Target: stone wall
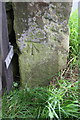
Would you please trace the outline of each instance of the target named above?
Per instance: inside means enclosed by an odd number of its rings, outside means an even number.
[[[68,3],[56,3],[58,2],[52,3],[44,3],[46,2],[32,3],[22,3],[18,2],[20,3],[13,3],[14,19],[14,28],[16,35],[16,41],[21,53],[19,56],[19,64],[21,80],[22,86],[31,87],[45,86],[49,84],[50,80],[51,77],[60,70],[65,68],[66,66],[67,58],[69,50],[69,37],[68,22],[71,10],[71,3],[67,2]]]

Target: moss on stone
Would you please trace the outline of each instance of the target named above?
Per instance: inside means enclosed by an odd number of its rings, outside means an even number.
[[[27,87],[44,86],[49,84],[49,81],[52,79],[48,79],[55,73],[53,72],[57,72],[58,70],[57,61],[58,63],[57,59],[57,55],[56,51],[54,52],[48,48],[43,45],[37,44],[36,47],[38,47],[40,51],[38,54],[37,50],[34,55],[30,55],[30,53],[25,54],[25,53],[23,54],[19,57],[20,65],[21,76],[22,82],[23,87],[25,83],[26,85],[27,83]],[[54,60],[53,57],[55,56],[56,56]]]
[[[17,43],[20,49],[22,54],[19,57],[19,63],[20,69],[21,81],[23,88],[26,84],[27,87],[35,87],[48,85],[51,77],[53,75],[61,69],[62,69],[66,66],[66,62],[68,53],[69,45],[68,32],[67,25],[70,13],[70,7],[71,9],[70,3],[66,3],[60,4],[62,3],[51,3],[46,5],[42,3],[18,3],[13,3],[14,11],[14,28],[16,33]],[[67,12],[66,17],[64,11],[66,11]],[[64,7],[65,5],[66,4],[66,8]],[[47,19],[45,18],[46,16],[47,18]]]

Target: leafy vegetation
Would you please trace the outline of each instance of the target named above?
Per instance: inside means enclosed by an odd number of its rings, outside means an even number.
[[[2,110],[3,114],[2,114],[4,119],[9,118],[23,118],[23,120],[27,120],[26,119],[30,120],[35,119],[35,120],[40,119],[60,120],[79,120],[80,118],[79,110],[80,108],[80,104],[78,100],[79,91],[78,90],[78,80],[76,80],[76,75],[74,76],[74,70],[69,66],[76,66],[77,68],[78,56],[78,15],[77,10],[71,14],[69,22],[70,30],[70,49],[69,62],[67,67],[66,70],[62,71],[56,80],[56,82],[53,86],[53,83],[46,87],[42,87],[33,89],[28,89],[18,90],[17,88],[17,84],[15,83],[14,82],[14,86],[16,89],[12,90],[7,96],[6,92],[3,97],[3,103]],[[66,78],[66,73],[68,74]],[[70,73],[70,77],[69,75]],[[73,79],[74,78],[74,81]]]
[[[69,55],[70,59],[73,58],[75,58],[73,60],[73,64],[77,64],[78,56],[79,52],[78,45],[79,44],[78,37],[78,10],[77,10],[73,12],[72,13],[70,17],[69,23],[70,31],[70,54]]]
[[[65,80],[58,80],[57,85],[58,86],[56,89],[56,86],[49,86],[46,88],[40,88],[19,90],[19,91],[17,90],[11,91],[9,95],[6,95],[6,93],[3,97],[3,117],[6,118],[26,118],[30,119],[31,118],[38,119],[42,118],[41,119],[45,118],[45,119],[49,118],[51,119],[53,118],[57,120],[64,120],[65,118],[70,119],[76,118],[78,120],[79,116],[78,108],[80,108],[80,105],[78,103],[78,82],[72,83],[69,82]]]

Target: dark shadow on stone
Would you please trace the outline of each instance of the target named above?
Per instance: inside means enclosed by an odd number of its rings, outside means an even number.
[[[6,9],[7,17],[8,29],[9,37],[9,41],[11,44],[12,46],[13,44],[14,50],[14,56],[12,60],[13,70],[13,72],[14,82],[18,82],[16,83],[20,84],[20,76],[19,69],[18,56],[20,53],[20,52],[16,43],[16,38],[14,29],[13,25],[14,27],[14,14],[12,6],[12,3],[8,2],[10,3],[6,3]]]

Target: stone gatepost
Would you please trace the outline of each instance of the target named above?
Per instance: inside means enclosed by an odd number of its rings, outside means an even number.
[[[38,3],[33,2],[27,3],[28,2],[23,3],[17,2],[19,3],[13,3],[14,15],[14,28],[16,35],[16,41],[21,53],[19,57],[19,63],[21,79],[22,86],[32,87],[45,86],[49,84],[50,80],[51,77],[60,70],[65,68],[66,66],[67,58],[69,50],[69,37],[68,22],[71,10],[71,3],[67,2],[58,3],[56,2],[51,3],[41,2],[36,2]]]

